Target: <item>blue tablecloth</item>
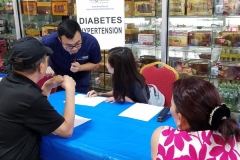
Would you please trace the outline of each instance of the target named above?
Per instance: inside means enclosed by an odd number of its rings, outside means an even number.
[[[168,118],[165,122],[157,122],[157,115],[147,122],[118,116],[118,115],[132,105],[132,103],[118,104],[120,103],[109,103],[103,102],[95,107],[84,106],[76,105],[76,114],[91,119],[91,121],[86,122],[86,123],[75,128],[72,137],[68,139],[62,138],[56,135],[43,136],[41,144],[41,157],[45,160],[116,160],[151,160],[150,151],[150,141],[153,131],[159,126],[167,125],[176,127],[172,117]],[[50,95],[49,100],[56,110],[62,115],[64,108],[65,92],[61,91]]]
[[[3,77],[7,75],[8,74],[0,73],[0,77]]]

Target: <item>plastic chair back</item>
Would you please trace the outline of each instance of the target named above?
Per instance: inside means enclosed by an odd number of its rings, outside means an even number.
[[[169,106],[171,105],[172,91],[173,84],[179,77],[178,73],[175,70],[175,69],[168,65],[162,62],[153,62],[142,67],[140,71],[141,74],[145,77],[147,85],[148,84],[154,84],[158,89],[164,96],[165,98],[165,102],[164,106]]]

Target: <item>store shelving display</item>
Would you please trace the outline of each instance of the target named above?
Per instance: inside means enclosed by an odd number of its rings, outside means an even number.
[[[18,0],[18,6],[20,14],[22,34],[22,36],[33,36],[39,39],[43,36],[51,33],[57,30],[57,26],[59,22],[66,18],[70,18],[75,19],[76,17],[76,9],[75,4],[76,6],[76,1],[74,0],[60,0],[62,1],[56,0]]]
[[[16,32],[15,25],[13,8],[13,4],[12,0],[1,0],[0,3],[0,72],[5,73],[9,73],[10,71],[10,67],[7,60],[8,59],[9,51],[13,42],[16,41]]]
[[[188,0],[178,1],[170,0],[169,4],[170,8],[169,25],[169,52],[168,63],[174,67],[182,76],[198,76],[213,83],[219,90],[219,92],[224,103],[228,104],[229,108],[233,111],[239,112],[239,98],[240,92],[238,91],[240,79],[238,75],[239,58],[239,44],[240,36],[238,30],[240,29],[238,23],[240,16],[240,3],[235,0],[224,1],[218,0],[214,1],[210,0]],[[176,15],[174,11],[182,11],[180,15]]]

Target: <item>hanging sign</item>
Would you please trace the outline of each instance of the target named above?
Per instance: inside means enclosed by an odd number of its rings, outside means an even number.
[[[125,44],[125,39],[124,16],[124,1],[120,0],[76,0],[77,16],[77,20],[81,27],[82,31],[90,34],[94,36],[98,41],[101,49],[110,49],[114,47],[120,46],[124,46]]]

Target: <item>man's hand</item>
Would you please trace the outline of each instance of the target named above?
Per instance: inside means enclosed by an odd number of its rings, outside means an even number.
[[[70,70],[75,73],[79,71],[81,71],[81,65],[77,62],[73,62],[71,65],[71,66]]]
[[[54,75],[54,72],[50,66],[48,66],[46,72],[46,76],[50,76]]]
[[[44,84],[45,85],[50,88],[55,88],[59,86],[63,81],[64,80],[62,76],[58,75],[56,76],[55,76],[52,78],[46,81]]]
[[[67,75],[64,75],[63,78],[63,82],[61,83],[61,87],[65,89],[66,90],[71,89],[75,90],[75,87],[76,83],[73,78]]]

